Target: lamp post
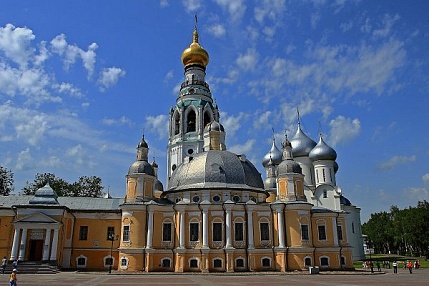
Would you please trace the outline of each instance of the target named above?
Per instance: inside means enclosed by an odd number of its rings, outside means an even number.
[[[109,273],[111,273],[112,269],[113,262],[113,258],[112,254],[113,250],[113,242],[118,239],[118,235],[115,237],[114,233],[113,233],[108,236],[108,240],[112,241],[111,242],[110,257],[109,269]]]

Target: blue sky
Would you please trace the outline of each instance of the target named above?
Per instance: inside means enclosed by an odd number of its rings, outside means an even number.
[[[429,1],[281,0],[247,1],[243,0],[79,1],[0,1],[0,23],[0,164],[14,171],[16,194],[36,173],[51,172],[69,181],[75,181],[81,176],[99,175],[113,196],[125,196],[125,176],[135,157],[135,148],[143,132],[150,148],[150,159],[155,156],[160,168],[159,176],[165,187],[168,110],[175,102],[179,86],[183,79],[182,51],[191,43],[194,24],[194,13],[198,13],[199,42],[210,54],[206,80],[221,111],[221,122],[225,127],[227,148],[231,151],[245,154],[266,177],[260,161],[269,150],[273,127],[279,143],[286,129],[291,138],[296,130],[297,120],[296,107],[300,109],[302,129],[316,142],[321,131],[326,142],[337,150],[339,169],[336,179],[345,196],[362,209],[362,220],[366,221],[371,213],[389,209],[392,204],[400,207],[415,206],[418,200],[429,199],[429,138],[427,131],[429,120]]]

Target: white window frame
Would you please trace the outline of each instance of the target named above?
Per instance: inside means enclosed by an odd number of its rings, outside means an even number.
[[[123,224],[122,231],[122,241],[125,242],[130,242],[130,241],[131,225],[130,224],[124,225]],[[123,239],[125,238],[125,227],[128,227],[128,232],[127,234],[128,238],[127,240]]]
[[[198,269],[200,265],[200,260],[196,257],[192,257],[188,259],[188,264],[190,269]],[[191,262],[192,260],[196,260],[197,262],[197,266],[195,267],[191,267]]]
[[[272,267],[272,258],[267,256],[263,256],[262,258],[261,256],[261,268],[266,269],[268,269]],[[264,259],[268,259],[269,261],[269,266],[264,266],[263,263]]]
[[[165,219],[162,223],[162,242],[172,242],[173,236],[174,229],[173,231],[173,229],[174,225],[171,219],[167,218],[169,219]],[[171,225],[170,234],[170,240],[164,240],[164,226],[165,224],[169,224]]]
[[[121,257],[120,260],[120,269],[127,269],[128,267],[129,262],[129,258],[124,256],[125,257]],[[126,260],[126,265],[122,265],[122,261],[125,260]]]
[[[112,260],[112,268],[115,264],[115,260],[114,256],[111,256],[110,254],[103,257],[103,262],[104,268],[108,268],[111,266],[107,264],[107,259],[111,258]]]
[[[167,269],[171,269],[172,267],[172,259],[169,257],[163,257],[160,262],[160,263],[161,268]],[[164,268],[163,263],[165,260],[168,260],[170,265],[169,267],[165,267]]]
[[[188,224],[189,235],[188,239],[189,243],[196,243],[200,242],[201,228],[200,221],[196,218],[195,217],[191,219]],[[197,240],[191,240],[191,224],[197,224],[198,226],[198,231]]]
[[[304,257],[303,260],[304,267],[309,267],[313,265],[313,259],[309,256],[308,255]],[[306,265],[305,261],[307,260],[305,259],[310,259],[310,265]]]
[[[214,257],[212,260],[212,265],[213,269],[220,270],[222,270],[224,265],[224,260],[220,257]],[[220,260],[221,262],[221,267],[215,267],[215,262],[216,260]]]
[[[223,243],[224,239],[224,222],[219,218],[214,218],[212,221],[212,238],[211,236],[212,243]],[[222,225],[221,226],[221,240],[214,241],[214,223]]]
[[[235,268],[241,270],[245,269],[246,267],[246,259],[242,258],[244,257],[238,256],[240,257],[235,258],[234,263]],[[237,261],[239,260],[243,260],[243,266],[237,266]]]
[[[83,255],[80,255],[76,257],[76,268],[85,268],[87,267],[88,259],[87,257]],[[78,262],[78,260],[81,258],[85,259],[85,264],[83,265],[79,265]]]
[[[245,239],[245,227],[244,220],[241,218],[239,217],[234,220],[234,242],[243,242],[247,241]],[[242,225],[242,240],[236,240],[236,225],[237,223],[241,223]]]
[[[260,217],[258,224],[259,222],[259,234],[260,242],[263,243],[267,243],[271,244],[271,230],[270,221],[265,217],[261,218]],[[262,237],[262,230],[261,225],[262,223],[266,223],[268,226],[268,240],[263,240]]]
[[[330,266],[330,260],[329,256],[320,256],[319,259],[319,263],[320,267],[327,268]],[[322,259],[325,258],[326,258],[328,262],[328,264],[326,265],[322,265]]]

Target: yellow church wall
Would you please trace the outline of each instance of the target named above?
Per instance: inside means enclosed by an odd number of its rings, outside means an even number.
[[[132,210],[124,209],[122,216],[122,227],[126,225],[130,226],[130,242],[122,242],[121,247],[126,248],[142,248],[146,246],[146,236],[144,235],[146,231],[146,211],[142,206],[138,206],[141,208],[138,210]],[[121,242],[123,235],[123,228],[121,231]]]
[[[1,260],[5,255],[8,260],[9,258],[12,244],[14,228],[12,223],[14,218],[14,216],[3,215],[1,216],[0,217],[0,256]],[[6,213],[6,211],[4,212],[1,213]]]

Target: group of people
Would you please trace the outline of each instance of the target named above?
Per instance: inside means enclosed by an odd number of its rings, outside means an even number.
[[[16,259],[13,263],[13,269],[10,275],[10,279],[9,280],[10,286],[17,286],[17,272],[18,262]],[[5,257],[3,257],[1,265],[1,270],[2,274],[4,274],[7,266],[7,258]]]
[[[403,262],[403,269],[407,269],[408,268],[410,274],[412,274],[413,268],[415,269],[419,269],[420,267],[420,262],[421,261],[417,260],[413,262],[409,260],[405,262]],[[374,265],[373,261],[369,260],[371,261],[366,261],[363,263],[363,267],[366,268],[370,268],[370,269],[373,274],[374,270]],[[392,266],[393,266],[394,274],[398,274],[398,261],[393,261]],[[391,269],[390,268],[390,262],[388,261],[383,261],[383,267]],[[381,263],[380,261],[376,261],[377,271],[380,272],[381,270]]]

